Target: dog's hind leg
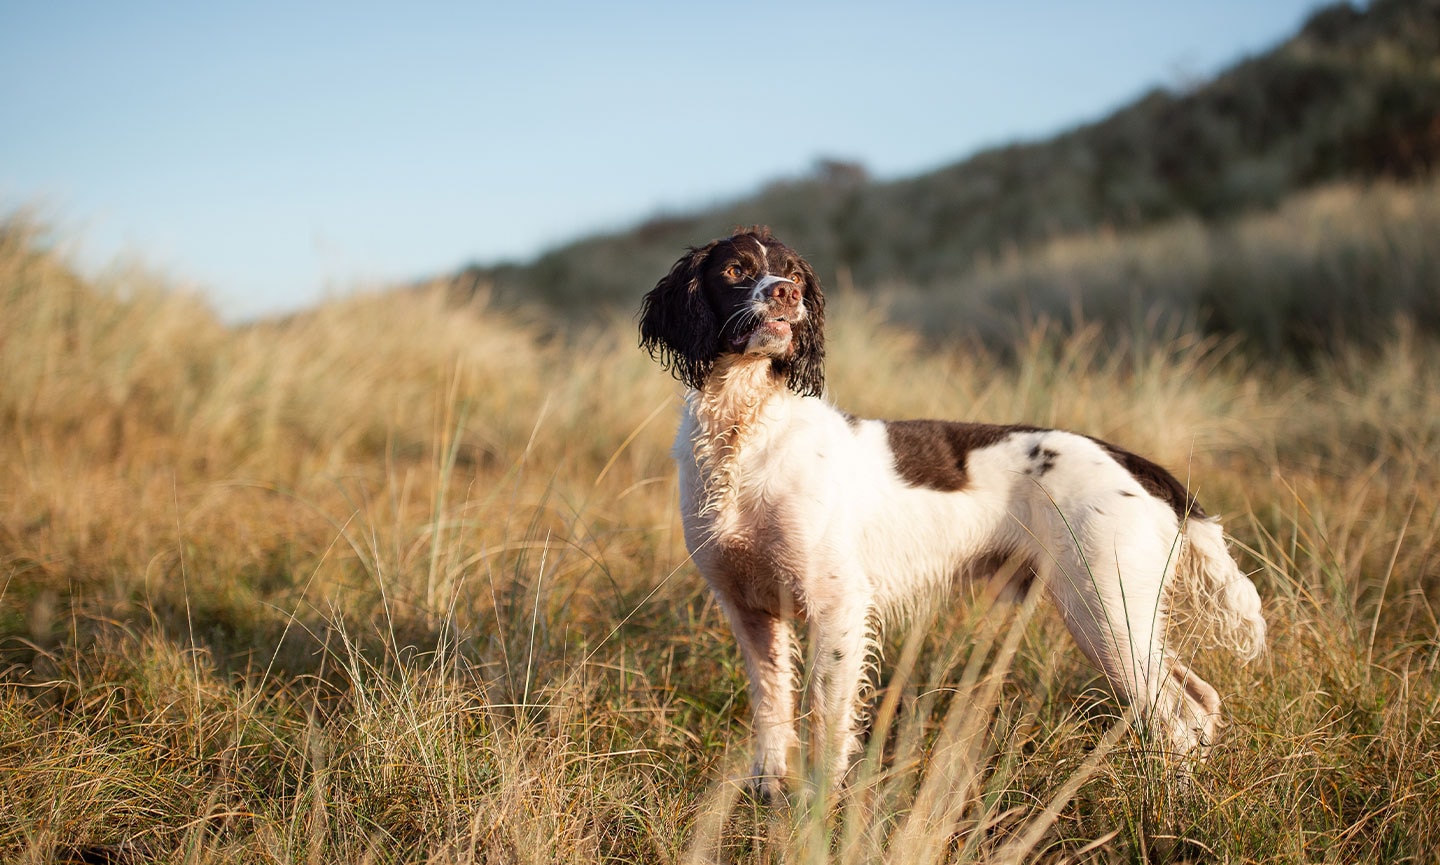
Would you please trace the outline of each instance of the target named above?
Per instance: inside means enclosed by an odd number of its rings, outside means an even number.
[[[1191,755],[1213,740],[1218,721],[1219,699],[1212,688],[1171,655],[1166,639],[1167,616],[1164,598],[1168,583],[1173,579],[1178,540],[1165,541],[1163,533],[1136,531],[1133,523],[1124,532],[1110,525],[1077,525],[1068,542],[1055,542],[1045,576],[1047,588],[1081,650],[1103,671],[1116,696],[1135,706],[1159,746],[1180,754]],[[1123,536],[1123,545],[1110,540]]]

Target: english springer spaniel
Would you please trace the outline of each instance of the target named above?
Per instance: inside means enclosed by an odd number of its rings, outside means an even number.
[[[790,748],[796,744],[794,618],[809,622],[814,662],[808,695],[812,734],[834,777],[841,779],[858,750],[862,683],[878,624],[966,580],[990,578],[1043,585],[1083,653],[1102,670],[1115,692],[1135,706],[1161,744],[1180,754],[1196,754],[1214,740],[1222,704],[1216,690],[1182,663],[1166,636],[1170,602],[1186,596],[1220,642],[1246,661],[1262,652],[1266,631],[1258,592],[1228,553],[1219,522],[1207,516],[1174,476],[1140,456],[1096,439],[1058,430],[925,420],[864,420],[842,413],[822,399],[824,298],[813,270],[798,254],[759,226],[690,250],[643,299],[640,345],[690,388],[673,452],[679,466],[682,516],[687,547],[730,622],[750,674],[756,743],[753,771],[758,794],[768,799],[782,792]]]

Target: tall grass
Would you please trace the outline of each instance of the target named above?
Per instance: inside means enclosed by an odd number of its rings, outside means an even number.
[[[1209,510],[1223,514],[1262,590],[1274,641],[1265,659],[1243,670],[1203,657],[1198,669],[1224,693],[1233,725],[1188,785],[1165,784],[1048,607],[996,607],[979,595],[923,628],[889,635],[871,742],[857,781],[841,792],[798,783],[788,807],[760,809],[738,795],[749,723],[744,673],[722,618],[684,558],[669,450],[679,391],[638,349],[628,320],[561,343],[481,303],[455,310],[441,293],[356,295],[283,323],[225,328],[202,303],[139,271],[81,280],[32,223],[11,221],[0,236],[0,851],[4,861],[862,862],[1427,860],[1440,845],[1440,628],[1437,624],[1440,344],[1402,327],[1382,349],[1347,349],[1305,368],[1248,361],[1233,343],[1178,332],[1122,345],[1092,328],[1028,331],[1001,360],[977,350],[927,348],[845,293],[832,298],[830,391],[856,413],[1029,422],[1078,428],[1148,453],[1190,480]]]

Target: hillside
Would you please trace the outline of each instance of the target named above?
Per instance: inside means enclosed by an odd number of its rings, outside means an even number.
[[[468,268],[454,280],[460,289],[484,288],[503,301],[538,300],[584,318],[611,304],[627,309],[684,246],[704,242],[738,224],[766,223],[813,260],[827,284],[853,284],[864,290],[898,286],[943,297],[953,293],[976,266],[1052,240],[1097,232],[1130,232],[1192,219],[1212,226],[1279,204],[1307,189],[1341,181],[1410,180],[1430,174],[1440,160],[1440,4],[1432,0],[1380,0],[1361,10],[1342,3],[1317,12],[1293,38],[1185,93],[1157,90],[1101,120],[1047,140],[995,148],[935,172],[896,182],[874,182],[856,165],[821,161],[810,176],[773,183],[757,194],[714,209],[657,217],[625,232],[583,239],[523,264]]]

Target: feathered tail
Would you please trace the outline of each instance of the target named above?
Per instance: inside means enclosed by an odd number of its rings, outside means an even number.
[[[1171,598],[1183,609],[1182,618],[1210,643],[1231,650],[1243,661],[1251,661],[1264,650],[1267,626],[1261,610],[1261,600],[1254,584],[1239,568],[1229,552],[1218,519],[1191,519],[1185,522],[1185,542],[1182,546]]]

